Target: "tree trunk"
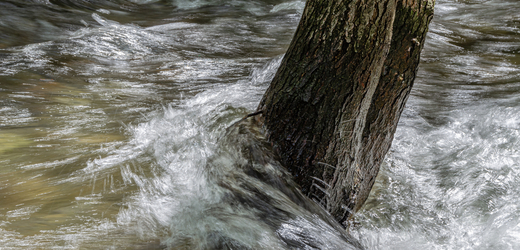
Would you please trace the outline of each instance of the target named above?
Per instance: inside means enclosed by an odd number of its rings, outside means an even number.
[[[367,198],[377,175],[381,164],[391,144],[397,123],[413,84],[419,62],[420,54],[433,13],[434,0],[308,0],[297,31],[277,73],[257,109],[262,113],[257,119],[263,123],[268,137],[284,165],[290,171],[303,192],[325,207],[343,226],[351,214],[359,209]]]

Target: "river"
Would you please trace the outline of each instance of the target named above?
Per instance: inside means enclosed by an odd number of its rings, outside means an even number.
[[[237,174],[227,167],[231,158],[222,156],[223,138],[229,126],[254,110],[275,72],[297,26],[305,2],[298,0],[119,0],[105,1],[83,0],[1,0],[0,5],[0,249],[234,249],[346,249],[345,237],[318,217],[288,203],[281,204],[292,212],[277,220],[278,229],[266,222],[270,218],[229,200],[221,184],[217,185],[212,174],[225,172],[226,184],[233,186]],[[520,4],[515,0],[438,0],[414,88],[401,119],[392,145],[368,201],[356,215],[349,231],[366,249],[520,249],[520,63]],[[268,190],[273,201],[282,197]]]

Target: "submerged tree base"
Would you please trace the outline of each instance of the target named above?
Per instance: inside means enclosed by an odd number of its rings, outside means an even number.
[[[264,136],[261,130],[261,124],[254,119],[246,117],[229,127],[225,135],[220,139],[217,152],[209,161],[206,169],[209,180],[216,185],[215,202],[206,209],[208,217],[214,217],[215,227],[204,229],[206,237],[197,242],[189,243],[179,240],[183,245],[205,249],[358,249],[363,249],[361,245],[353,238],[322,208],[303,194],[291,176],[278,160],[272,149],[271,145]]]

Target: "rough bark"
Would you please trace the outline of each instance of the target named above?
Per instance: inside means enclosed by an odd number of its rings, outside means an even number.
[[[339,222],[345,223],[351,214],[359,209],[367,198],[377,175],[381,164],[391,144],[398,121],[413,84],[429,22],[433,15],[434,0],[309,0],[295,35],[278,71],[257,110],[263,113],[257,118],[263,123],[269,140],[273,143],[274,149],[300,186],[303,192],[325,207]]]

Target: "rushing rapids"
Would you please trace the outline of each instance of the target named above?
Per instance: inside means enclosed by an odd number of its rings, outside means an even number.
[[[313,203],[302,196],[273,156],[254,124],[241,119],[254,110],[277,68],[295,29],[304,6],[301,0],[122,0],[104,1],[34,0],[1,0],[0,5],[0,249],[223,249],[340,249],[357,248],[357,240],[367,249],[518,249],[520,245],[520,166],[519,162],[520,112],[518,93],[520,82],[520,6],[513,0],[473,1],[438,0],[415,86],[402,117],[392,146],[370,198],[352,222],[349,236]]]

